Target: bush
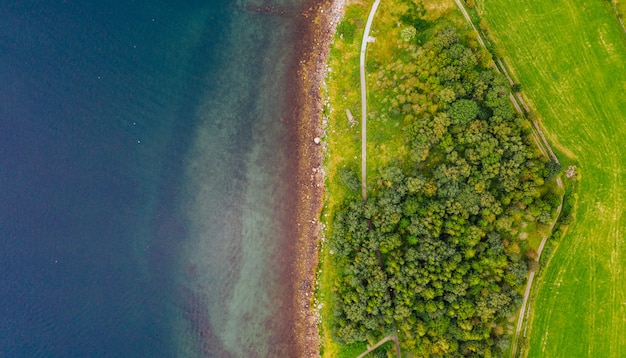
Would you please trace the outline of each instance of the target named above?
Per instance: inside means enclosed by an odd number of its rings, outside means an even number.
[[[562,170],[563,169],[561,164],[551,160],[545,164],[545,167],[547,171],[547,179],[550,179],[558,175]]]
[[[341,183],[345,185],[349,190],[354,191],[359,191],[361,187],[361,184],[355,172],[349,169],[344,167],[345,168],[340,168],[338,173],[338,177]]]
[[[349,44],[353,43],[356,29],[356,25],[351,22],[350,20],[345,19],[340,22],[340,23],[337,28],[337,32],[343,39],[347,44]]]
[[[342,347],[340,349],[338,353],[338,358],[352,358],[357,356],[367,350],[367,346],[366,342],[356,342],[358,343],[349,344]]]
[[[536,221],[543,224],[547,224],[551,222],[552,216],[550,212],[544,211],[543,211],[536,217]]]
[[[414,26],[410,26],[403,29],[400,34],[401,39],[405,42],[409,42],[414,39],[417,33],[417,31]]]

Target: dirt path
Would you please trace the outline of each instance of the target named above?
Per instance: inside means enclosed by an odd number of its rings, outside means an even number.
[[[519,339],[519,335],[524,322],[524,317],[526,310],[528,300],[535,275],[535,271],[529,273],[529,275],[518,320],[516,329],[513,340],[512,353],[514,357],[517,355],[517,346]],[[550,145],[547,141],[537,121],[532,121],[534,130],[533,137],[543,154],[557,163],[559,162]],[[479,32],[473,24],[469,15],[460,0],[455,0],[456,3],[466,20],[471,26],[477,34],[477,38],[482,47],[486,49],[485,44]],[[518,113],[524,115],[519,103],[529,112],[529,108],[525,103],[519,93],[515,96],[511,92],[510,99]],[[497,59],[499,66],[494,62],[493,65],[499,72],[504,74],[512,85],[514,83],[506,70],[504,65],[500,59]],[[557,213],[550,227],[551,234],[555,225],[559,218],[561,212],[563,201],[561,197],[561,202],[557,209]],[[537,261],[539,261],[546,242],[550,235],[543,237],[538,249]],[[559,188],[563,189],[563,183],[560,177],[555,179]]]
[[[466,10],[460,1],[461,0],[455,0],[456,3],[466,20],[477,34],[478,34],[478,40],[482,47],[486,49],[486,46],[483,40],[478,31],[472,22],[470,17]]]
[[[365,56],[367,45],[370,39],[369,34],[374,16],[380,3],[380,0],[376,0],[373,4],[369,14],[363,36],[360,53],[360,76],[362,107],[362,164],[361,168],[362,192],[362,196],[363,200],[366,200],[366,129],[367,115],[366,92],[365,63]]]
[[[394,337],[392,336],[387,336],[382,339],[374,345],[364,352],[360,354],[357,358],[361,358],[365,356],[373,351],[383,344],[389,341],[394,339]]]

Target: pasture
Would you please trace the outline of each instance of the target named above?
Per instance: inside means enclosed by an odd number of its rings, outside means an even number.
[[[524,0],[478,0],[478,13],[487,21],[492,39],[509,66],[512,76],[522,84],[525,99],[536,111],[553,146],[577,160],[580,179],[577,217],[566,236],[562,238],[547,267],[543,267],[531,306],[531,324],[526,333],[524,355],[535,357],[626,357],[626,244],[623,239],[626,228],[625,202],[626,189],[626,34],[616,19],[614,11],[609,2],[598,0],[583,2],[568,0],[536,1]]]

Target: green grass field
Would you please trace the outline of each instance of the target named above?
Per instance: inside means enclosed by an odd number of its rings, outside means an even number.
[[[533,315],[526,339],[529,345],[523,354],[534,357],[626,357],[626,245],[624,235],[626,228],[625,204],[626,186],[626,35],[616,19],[614,11],[609,2],[600,0],[581,2],[573,0],[532,1],[528,0],[482,0],[477,3],[481,17],[486,20],[499,51],[511,68],[514,76],[522,84],[527,101],[535,108],[547,130],[546,134],[553,144],[576,158],[582,177],[579,190],[579,205],[576,221],[559,245],[536,287],[536,300],[531,302]]]

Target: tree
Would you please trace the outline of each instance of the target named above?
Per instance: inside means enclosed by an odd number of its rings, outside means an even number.
[[[528,249],[526,252],[526,257],[530,260],[537,260],[538,258],[538,253],[536,250],[532,249]]]
[[[549,160],[551,161],[546,162],[545,167],[547,171],[546,179],[550,179],[556,176],[561,172],[563,168],[562,168],[561,164],[553,160]]]
[[[440,101],[446,104],[448,104],[452,102],[456,99],[456,95],[453,89],[447,87],[443,89],[438,93],[438,97]]]
[[[451,108],[448,112],[450,116],[452,124],[457,125],[464,125],[475,119],[479,111],[478,104],[473,100],[465,99],[461,99],[451,104]]]

